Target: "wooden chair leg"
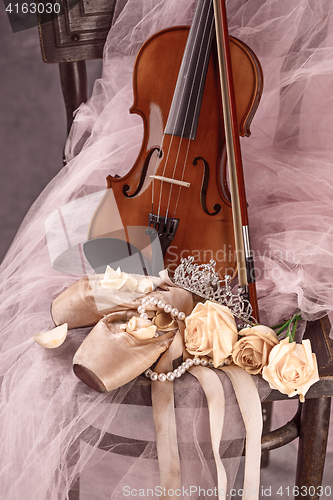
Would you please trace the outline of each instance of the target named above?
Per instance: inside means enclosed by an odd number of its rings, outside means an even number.
[[[266,401],[268,402],[261,403],[262,413],[263,424],[262,431],[263,436],[264,436],[269,433],[271,429],[272,413],[273,404],[272,401]],[[265,450],[261,452],[261,462],[260,466],[263,470],[264,469],[269,466],[269,450]]]
[[[68,500],[80,500],[79,482],[79,479],[78,479],[75,484],[72,488],[68,493]]]
[[[68,458],[68,466],[71,467],[75,468],[80,456],[80,438],[76,438],[78,439],[72,444]],[[68,500],[80,500],[80,476],[78,476],[71,486],[71,488],[69,492],[68,493]]]
[[[66,108],[67,122],[67,133],[69,133],[73,120],[73,114],[82,102],[86,102],[87,98],[87,77],[85,61],[75,61],[73,62],[63,62],[59,63],[60,79]]]
[[[307,399],[303,404],[301,416],[298,455],[296,477],[296,485],[299,490],[295,489],[294,498],[298,500],[300,497],[305,500],[318,500],[320,497],[320,488],[322,480],[326,451],[330,417],[331,398],[322,397],[314,399]]]
[[[265,435],[269,433],[271,428],[272,408],[273,404],[272,402],[264,402],[262,403],[263,425],[263,435]],[[269,463],[269,450],[264,450],[263,452],[262,450],[261,461],[261,468],[265,468],[268,467]]]
[[[85,61],[64,62],[60,62],[59,67],[62,90],[66,109],[67,123],[67,134],[68,136],[73,120],[73,112],[79,107],[82,102],[86,102],[87,98],[87,74]],[[63,154],[63,163],[65,166],[66,162],[64,155]]]

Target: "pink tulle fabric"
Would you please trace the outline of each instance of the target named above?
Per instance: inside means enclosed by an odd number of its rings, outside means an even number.
[[[27,215],[1,267],[0,310],[1,338],[0,370],[1,384],[0,435],[0,492],[6,500],[25,499],[28,490],[35,500],[65,500],[70,489],[80,489],[80,500],[116,499],[125,497],[123,487],[152,488],[159,484],[151,408],[132,397],[137,381],[107,395],[94,393],[74,377],[71,359],[87,332],[83,330],[71,331],[64,345],[54,350],[45,350],[29,339],[35,334],[53,327],[50,311],[51,301],[64,289],[91,270],[83,258],[81,245],[85,241],[90,220],[103,193],[106,175],[124,175],[133,165],[141,145],[142,119],[127,112],[133,101],[132,72],[135,56],[142,43],[152,34],[165,27],[190,23],[196,1],[182,0],[118,0],[116,16],[105,47],[103,76],[95,85],[92,98],[79,108],[66,148],[68,164],[42,193]],[[332,273],[333,265],[332,165],[333,155],[333,7],[330,0],[246,0],[227,1],[230,34],[247,43],[257,55],[262,65],[265,79],[263,96],[251,128],[252,136],[241,140],[249,209],[251,237],[258,278],[257,285],[262,323],[273,325],[300,309],[305,318],[315,319],[333,309]],[[201,442],[207,442],[208,414],[200,386],[192,381],[186,394],[179,380],[176,391],[178,438],[184,445],[182,468],[183,484],[214,488],[215,474],[211,454],[202,452]],[[230,385],[225,379],[225,389],[231,417],[226,421],[227,439],[244,438],[244,429]],[[106,441],[110,432],[114,435],[146,442],[138,455],[133,457],[128,449],[122,452],[119,443]],[[230,485],[237,467],[240,444],[236,458],[224,458]],[[191,380],[187,373],[182,381]]]

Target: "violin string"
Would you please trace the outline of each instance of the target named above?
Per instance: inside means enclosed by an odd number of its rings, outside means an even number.
[[[208,23],[209,15],[207,15],[206,20],[204,32],[206,32],[208,25],[209,33],[209,38],[208,43],[204,48],[203,42],[201,42],[200,50],[197,56],[197,63],[195,69],[195,76],[198,72],[199,68],[199,60],[203,49],[206,49],[204,53],[204,61],[207,62],[207,58],[209,57],[210,53],[209,47],[213,29],[213,22],[209,28]],[[191,139],[189,139],[186,150],[185,157],[183,164],[181,179],[183,181],[185,174],[188,156],[189,151],[191,143]],[[206,82],[202,71],[201,73],[200,82],[196,100],[195,105],[195,112],[200,104],[199,96],[202,85]],[[181,186],[179,186],[179,189],[173,216],[174,218],[177,209],[180,196]],[[177,167],[182,139],[181,138],[179,149],[178,148],[177,160],[174,167],[173,176],[175,174]],[[188,105],[184,122],[182,133],[183,135],[185,128],[186,120],[190,107],[189,102]],[[192,135],[194,128],[195,123],[194,112],[191,127],[190,137]],[[167,209],[169,212],[172,190],[173,185],[171,187],[168,202]],[[193,93],[195,77],[194,76],[189,101]],[[212,9],[212,4],[210,4],[210,9]]]
[[[190,96],[188,100],[185,117],[179,143],[176,159],[173,170],[172,179],[174,179],[178,164],[179,156],[183,140],[183,136],[185,129],[187,116],[190,110],[190,99],[194,90],[195,76],[192,82],[192,86],[190,92]],[[185,161],[183,165],[182,178],[184,178],[189,148],[191,139],[189,139],[188,142]],[[197,54],[197,59],[194,76],[198,73],[199,60],[199,56],[204,48],[202,40],[198,56]],[[164,176],[167,165],[171,149],[174,133],[171,139],[167,156],[164,167],[163,175]],[[211,39],[213,24],[207,28],[209,16],[207,14],[204,29],[204,33],[208,28],[210,32],[209,38]],[[171,183],[166,213],[167,218],[170,206],[170,205],[173,186]],[[163,181],[160,188],[159,207],[158,217],[160,212],[163,186]],[[190,57],[190,62],[192,61],[195,55],[194,50],[195,43],[193,43],[192,50]],[[209,53],[209,43],[206,47],[205,61]],[[195,111],[199,104],[199,98],[196,99]],[[200,89],[204,81],[203,76],[201,76]],[[197,41],[199,35],[198,30],[195,36],[195,41]],[[194,117],[191,127],[191,133],[193,132],[194,122]],[[202,9],[200,17],[199,25],[201,22],[203,13]],[[178,206],[180,192],[178,192],[178,196],[176,204]],[[209,5],[209,10],[212,10],[212,2]],[[177,112],[177,118],[178,118],[180,110],[180,106]],[[173,214],[175,218],[176,207]],[[183,89],[182,95],[183,97],[184,87]],[[175,125],[177,122],[176,118]]]
[[[211,45],[211,41],[213,36],[214,22],[214,17],[210,28],[209,38],[206,50],[205,57],[205,63],[207,62],[207,58],[211,57],[210,56],[210,52],[209,48]],[[183,181],[185,176],[186,169],[188,156],[191,142],[189,140],[188,144],[185,159],[183,166],[181,178],[181,181]],[[200,86],[196,101],[196,109],[200,104],[199,99],[200,91],[202,87],[205,83],[205,79],[203,73],[201,75],[200,82]],[[179,203],[182,186],[179,186],[177,198],[174,211],[174,217]],[[192,136],[193,129],[195,124],[194,119],[191,126],[191,134]]]
[[[172,148],[172,144],[174,140],[176,129],[177,124],[179,116],[181,109],[180,104],[177,110],[172,133],[170,136],[171,137],[163,169],[162,176],[164,178],[167,167],[170,155]],[[157,218],[159,221],[162,199],[162,194],[164,181],[161,181],[159,200],[158,207]],[[180,103],[184,99],[185,87],[184,85],[181,92]],[[163,135],[160,147],[163,152],[163,146],[166,135],[164,132]],[[194,56],[194,52],[192,48],[192,52],[190,55],[190,64]],[[200,20],[201,21],[203,14],[201,11]],[[168,215],[168,209],[166,212],[165,219]],[[158,156],[155,164],[155,168],[158,161]],[[182,136],[179,144],[181,145]],[[152,190],[152,198],[154,192]],[[184,131],[184,127],[182,131]],[[152,203],[153,206],[153,200]]]
[[[164,165],[162,176],[164,177],[168,163],[173,142],[175,134],[176,126],[180,111],[180,105],[177,111],[176,117],[174,121],[174,128],[171,137],[166,158]],[[163,181],[161,181],[160,193],[159,198],[157,218],[159,220],[161,208],[163,187]],[[182,131],[183,135],[185,127],[186,120],[189,110],[189,101],[188,103],[185,118]],[[190,65],[195,55],[194,51],[194,42],[190,56]],[[178,160],[180,149],[182,144],[183,136],[181,135],[177,155],[177,160]],[[181,102],[184,96],[185,88],[183,86],[180,102]],[[174,179],[177,162],[175,162],[172,179]],[[161,147],[162,149],[166,133],[163,133],[163,137]],[[169,209],[169,202],[168,203],[165,218],[167,218]],[[174,186],[171,184],[169,196],[169,200],[170,202],[172,187]],[[202,19],[203,13],[203,9],[200,14],[200,18],[199,23],[200,24]],[[191,91],[191,95],[192,95],[194,84],[195,79],[193,79]],[[197,31],[195,38],[195,42],[199,35]],[[197,71],[198,62],[197,60],[196,71]],[[206,22],[205,30],[207,25],[207,20]],[[201,44],[200,50],[201,52],[202,46]],[[211,9],[211,3],[209,7]]]

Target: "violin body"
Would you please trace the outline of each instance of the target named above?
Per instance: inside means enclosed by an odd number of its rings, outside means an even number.
[[[217,262],[216,268],[222,278],[225,274],[234,274],[236,265],[231,205],[226,176],[226,160],[223,116],[216,49],[214,43],[210,54],[195,137],[189,138],[165,132],[178,76],[189,31],[189,27],[175,27],[155,34],[141,47],[136,60],[133,78],[134,102],[130,112],[139,114],[142,118],[144,127],[142,147],[135,163],[126,176],[120,178],[108,176],[107,181],[113,192],[124,227],[133,226],[148,226],[148,218],[153,209],[160,217],[172,217],[179,220],[177,231],[164,256],[165,267],[174,270],[182,257],[193,255],[196,262],[206,263],[213,259]],[[230,36],[230,46],[234,79],[239,135],[250,135],[249,127],[260,98],[262,85],[260,65],[250,49]],[[91,221],[88,239],[109,236],[112,232],[109,196],[109,189]],[[186,187],[154,179],[152,175],[170,179],[180,179],[190,185]]]

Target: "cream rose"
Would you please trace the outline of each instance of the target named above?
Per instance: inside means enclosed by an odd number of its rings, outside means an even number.
[[[229,308],[206,300],[206,304],[198,303],[190,315],[185,319],[186,327],[184,337],[186,348],[189,353],[196,356],[207,356],[213,359],[215,368],[228,357],[232,352],[233,347],[238,338],[237,327],[232,313]]]
[[[319,380],[317,361],[316,356],[312,352],[310,340],[307,339],[302,341],[302,345],[294,342],[290,343],[288,337],[273,348],[269,356],[269,364],[263,368],[262,376],[269,384],[272,389],[276,389],[290,397],[300,394],[300,401],[304,403],[304,397],[310,386]]]
[[[244,369],[251,374],[257,374],[261,372],[263,367],[268,364],[268,357],[273,347],[279,343],[275,331],[268,327],[263,325],[257,325],[253,327],[243,329],[238,333],[243,337],[235,343],[232,354],[232,357],[235,364]]]
[[[136,338],[140,340],[145,340],[150,339],[154,337],[156,332],[156,326],[152,324],[152,322],[143,318],[139,317],[133,316],[127,324],[122,324],[120,327],[121,330],[125,330],[128,334],[129,333]]]
[[[136,288],[138,284],[138,280],[132,276],[126,273],[122,272],[119,267],[115,270],[108,265],[103,278],[99,283],[104,288],[114,289],[120,291],[126,291],[133,292],[135,288]]]
[[[119,267],[115,270],[109,266],[107,266],[103,279],[99,281],[102,288],[112,289],[123,292],[134,292],[140,294],[144,294],[152,292],[154,288],[153,282],[148,278],[136,279],[134,276],[121,271]]]
[[[135,292],[145,294],[152,292],[154,288],[153,282],[148,278],[142,278],[142,279],[138,281],[136,288],[134,290]]]

